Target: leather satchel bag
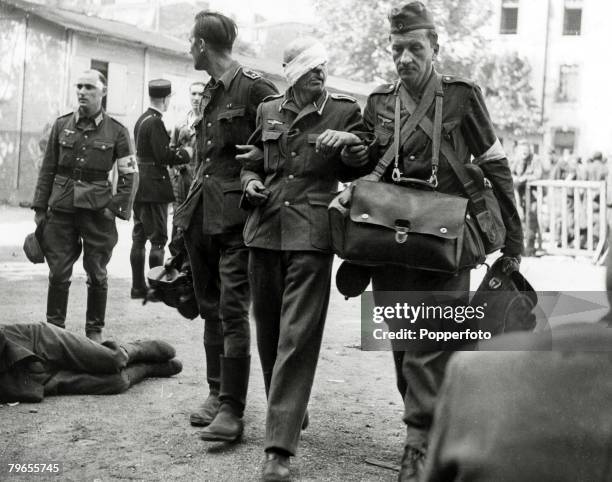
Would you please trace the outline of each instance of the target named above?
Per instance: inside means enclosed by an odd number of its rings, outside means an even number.
[[[400,129],[400,95],[396,93],[395,112],[395,129],[393,145],[385,153],[372,173],[357,181],[350,187],[349,196],[342,192],[329,206],[330,223],[333,249],[338,256],[355,264],[372,265],[397,264],[417,269],[451,273],[483,263],[487,250],[480,235],[480,227],[469,211],[470,197],[462,197],[436,192],[441,135],[443,91],[439,79],[434,73],[427,85],[422,99],[418,106],[412,104],[405,105],[412,114]],[[407,139],[418,125],[429,135],[427,127],[431,127],[432,151],[432,173],[429,181],[402,178],[399,168],[399,138]],[[393,159],[395,163],[392,178],[396,184],[378,182]],[[433,126],[425,114],[435,96],[434,122]],[[465,182],[471,187],[476,185],[467,172],[462,171]],[[430,125],[422,127],[426,121]]]

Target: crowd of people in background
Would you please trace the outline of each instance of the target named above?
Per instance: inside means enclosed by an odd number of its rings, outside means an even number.
[[[538,210],[545,210],[548,217],[553,204],[555,219],[554,247],[560,247],[566,245],[584,249],[587,245],[587,213],[586,190],[580,190],[577,200],[573,189],[568,189],[566,193],[558,192],[554,194],[550,192],[546,193],[541,206],[537,204],[536,191],[530,188],[529,216],[526,215],[528,190],[527,186],[529,182],[543,180],[566,181],[605,181],[607,194],[610,192],[607,159],[600,150],[585,159],[574,154],[567,147],[559,154],[556,149],[551,149],[545,157],[535,153],[532,145],[526,139],[521,139],[514,145],[514,154],[510,162],[515,188],[515,197],[524,226],[526,236],[525,256],[531,256],[543,253],[543,232],[550,224],[549,220],[538,218]],[[593,219],[596,224],[593,230],[593,241],[595,245],[599,239],[598,218],[600,207],[599,192],[593,195]],[[568,213],[568,218],[564,243],[562,231],[562,207],[564,203]],[[579,224],[580,239],[578,244],[574,242],[575,234],[575,223]],[[612,197],[607,195],[608,205]],[[569,182],[566,187],[574,187]]]

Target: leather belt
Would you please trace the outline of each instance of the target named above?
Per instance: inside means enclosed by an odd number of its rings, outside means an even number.
[[[72,178],[73,180],[80,181],[91,182],[108,180],[108,171],[103,171],[91,169],[76,168],[65,166],[59,166],[56,174]]]

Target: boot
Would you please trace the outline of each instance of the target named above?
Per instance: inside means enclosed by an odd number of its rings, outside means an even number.
[[[145,278],[145,248],[133,244],[130,253],[130,261],[132,272],[132,286],[130,296],[133,299],[142,299],[145,297],[147,288]]]
[[[221,357],[221,387],[219,397],[220,405],[219,412],[209,426],[200,433],[200,439],[207,441],[215,441],[236,442],[241,438],[244,428],[242,419],[246,403],[246,398],[249,378],[250,356],[237,358]]]
[[[283,482],[291,480],[290,469],[290,458],[288,454],[279,452],[274,450],[266,451],[266,457],[263,468],[262,475],[262,480],[265,482]]]
[[[153,377],[170,377],[179,373],[182,371],[182,363],[177,359],[172,359],[162,363],[137,363],[130,365],[124,369],[130,383],[130,387],[140,382],[146,378]]]
[[[209,387],[209,395],[201,406],[194,412],[190,416],[190,425],[204,427],[209,425],[218,413],[220,404],[218,400],[220,384],[220,358],[223,352],[223,345],[211,345],[205,344],[207,379]]]
[[[413,447],[406,445],[404,449],[404,453],[401,461],[398,482],[417,482],[421,480],[423,474],[425,461],[425,453]]]
[[[92,341],[99,344],[102,344],[102,332],[100,331],[87,331],[86,329],[86,337]]]
[[[149,267],[150,269],[158,266],[162,266],[164,263],[164,258],[165,250],[163,244],[152,244],[149,254]]]
[[[85,331],[88,338],[97,337],[94,333],[98,333],[100,336],[99,340],[101,340],[101,335],[105,322],[105,315],[107,299],[107,288],[88,285],[87,300]]]
[[[175,357],[176,353],[174,348],[169,344],[161,340],[144,340],[128,343],[122,346],[126,351],[128,355],[128,364],[143,362],[165,362]]]
[[[65,328],[65,322],[66,316],[70,282],[60,285],[49,285],[48,291],[46,315],[47,322],[61,328]]]

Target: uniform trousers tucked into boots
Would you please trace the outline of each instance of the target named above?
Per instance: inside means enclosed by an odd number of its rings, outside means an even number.
[[[249,263],[249,274],[253,295],[253,311],[256,323],[258,348],[261,361],[268,400],[268,406],[266,420],[265,449],[279,449],[295,455],[317,365],[329,300],[332,260],[332,254],[309,251],[286,251],[251,248]]]
[[[64,328],[73,266],[83,250],[83,265],[86,272],[88,289],[86,319],[86,333],[100,333],[104,326],[107,295],[107,265],[111,258],[112,251],[118,240],[115,221],[107,218],[101,212],[85,209],[78,209],[73,213],[51,211],[45,225],[43,235],[43,247],[49,268],[49,286],[47,302],[47,322]]]
[[[151,245],[148,260],[149,268],[160,266],[164,263],[165,246],[167,242],[168,203],[136,202],[133,209],[134,215],[134,225],[132,233],[132,245],[130,255],[130,261],[132,269],[132,288],[138,290],[146,290],[145,273],[146,242],[149,241]]]
[[[431,428],[435,406],[448,361],[453,352],[452,348],[434,351],[403,351],[395,349],[392,343],[398,389],[403,399],[405,407],[404,420],[407,426],[406,445],[425,454],[427,448],[429,432]],[[455,275],[441,274],[389,265],[372,269],[372,284],[375,303],[380,306],[385,304],[385,292],[416,292],[409,298],[412,305],[419,305],[419,292],[426,296],[431,292],[449,292],[457,303],[467,305],[469,298],[470,271],[466,270]],[[450,300],[446,299],[445,305],[449,305]]]
[[[192,219],[191,224],[183,236],[189,257],[192,271],[194,289],[201,316],[204,320],[204,346],[206,354],[207,379],[211,393],[216,394],[221,390],[218,401],[232,404],[241,417],[246,401],[246,390],[249,373],[250,347],[250,328],[248,318],[250,295],[247,270],[248,258],[248,250],[245,246],[240,232],[212,235],[204,235],[202,229],[202,217],[200,207]],[[226,373],[224,390],[221,373],[225,366]]]

